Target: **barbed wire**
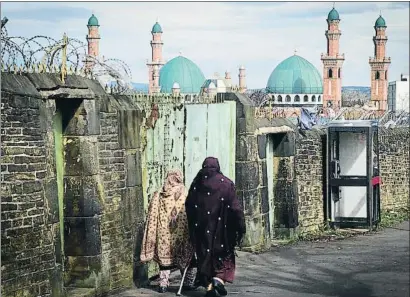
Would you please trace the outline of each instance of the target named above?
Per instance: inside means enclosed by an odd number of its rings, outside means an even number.
[[[62,39],[58,40],[48,36],[38,35],[29,38],[21,36],[9,36],[5,25],[2,20],[1,35],[1,70],[6,72],[23,73],[29,72],[34,73],[60,73],[63,82],[66,75],[75,74],[88,77],[99,81],[102,86],[109,87],[111,93],[125,93],[132,88],[132,77],[130,68],[124,61],[114,58],[95,57],[87,54],[87,44],[79,39],[68,37],[65,33]]]

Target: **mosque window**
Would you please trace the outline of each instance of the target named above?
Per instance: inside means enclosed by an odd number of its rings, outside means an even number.
[[[341,78],[341,70],[339,67],[338,72],[338,78]]]
[[[299,95],[296,95],[294,98],[294,102],[300,102],[300,98]]]
[[[329,78],[333,78],[333,73],[332,69],[329,69],[328,72],[328,76]]]
[[[272,96],[272,102],[275,102],[275,96]]]
[[[306,94],[304,97],[304,101],[303,99],[304,102],[308,102],[308,96]]]
[[[385,71],[385,79],[387,82],[388,76],[387,71]]]
[[[375,79],[378,80],[380,79],[380,72],[378,71],[376,71]]]
[[[277,100],[278,102],[282,102],[282,96],[280,95],[278,95],[278,99]]]
[[[291,98],[288,94],[286,97],[286,102],[291,102]]]
[[[316,102],[316,97],[314,94],[311,99],[313,101],[311,102]]]
[[[321,102],[321,96],[319,94],[318,98],[318,102]]]

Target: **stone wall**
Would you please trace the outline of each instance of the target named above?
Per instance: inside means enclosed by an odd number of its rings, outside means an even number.
[[[298,212],[299,232],[306,233],[317,231],[319,227],[323,226],[324,222],[324,201],[325,185],[323,182],[325,175],[326,168],[323,154],[326,149],[326,144],[325,140],[326,135],[324,130],[305,131],[304,135],[299,135],[296,143],[295,171],[297,183],[298,201]]]
[[[139,164],[139,139],[138,135],[140,112],[127,97],[117,98],[107,94],[96,81],[69,75],[64,85],[55,74],[26,74],[22,75],[2,74],[2,230],[2,292],[4,296],[76,296],[102,293],[132,286],[134,274],[134,255],[137,245],[136,237],[143,226],[144,210],[141,189],[141,168]]]
[[[8,84],[2,76],[1,109],[1,252],[2,276],[2,296],[51,296],[52,277],[55,270],[56,256],[53,237],[54,229],[58,228],[58,213],[53,211],[54,201],[45,198],[47,192],[51,189],[48,171],[49,167],[46,156],[46,140],[43,136],[44,127],[41,123],[40,105],[42,104],[40,95],[27,78],[21,77],[15,80],[13,84]]]
[[[260,138],[256,133],[257,125],[254,120],[254,109],[251,102],[244,95],[238,94],[226,94],[226,100],[236,100],[236,132],[236,153],[235,176],[235,181],[238,198],[244,210],[247,233],[244,239],[244,246],[252,248],[265,248],[269,237],[265,235],[270,233],[268,213],[267,180],[263,178],[263,171],[266,170],[266,154],[263,143],[266,145],[266,138]]]
[[[316,232],[325,226],[326,215],[325,211],[326,203],[326,128],[316,128],[310,131],[296,132],[296,128],[286,119],[258,117],[254,107],[239,95],[232,95],[232,100],[237,100],[237,118],[236,181],[238,195],[242,202],[244,208],[248,230],[245,242],[245,248],[249,250],[265,249],[269,247],[271,240],[291,235],[295,232],[305,234]],[[381,211],[408,209],[409,185],[409,132],[407,128],[379,128],[380,172],[382,182],[381,189]]]
[[[410,132],[407,126],[403,128],[391,128],[387,129],[383,128],[379,128],[379,164],[382,183],[381,188],[381,207],[382,211],[409,209],[409,185],[410,181],[409,179],[410,157],[409,153],[410,149]]]

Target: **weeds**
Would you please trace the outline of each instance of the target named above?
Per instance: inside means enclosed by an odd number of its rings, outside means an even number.
[[[409,209],[399,209],[401,210],[393,211],[385,211],[381,213],[381,220],[378,229],[382,229],[390,227],[392,227],[405,221],[409,220]]]
[[[287,245],[291,245],[303,241],[330,241],[339,240],[359,235],[362,235],[370,232],[383,230],[385,228],[392,227],[405,221],[410,219],[410,215],[409,209],[400,209],[402,210],[390,211],[383,211],[381,214],[381,218],[380,222],[378,226],[375,230],[369,230],[365,229],[361,230],[357,229],[337,229],[329,228],[327,223],[325,221],[316,231],[305,233],[297,233],[290,238],[278,238],[278,240],[274,240],[274,245],[280,246]]]

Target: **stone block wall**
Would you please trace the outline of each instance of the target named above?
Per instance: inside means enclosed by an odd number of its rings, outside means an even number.
[[[325,186],[322,179],[325,177],[326,163],[323,154],[326,150],[325,139],[326,135],[324,130],[305,131],[304,135],[299,135],[296,144],[295,171],[297,183],[298,201],[298,210],[299,232],[306,233],[317,231],[324,223],[324,200]]]
[[[124,96],[112,98],[107,96],[101,100],[100,115],[101,133],[98,139],[99,143],[99,159],[100,171],[104,192],[105,215],[102,222],[102,249],[103,267],[107,267],[109,278],[108,291],[132,286],[134,271],[134,257],[137,234],[141,224],[137,222],[139,215],[144,214],[144,209],[141,185],[141,175],[139,143],[139,136],[138,132],[141,116],[139,110]]]
[[[141,186],[141,173],[138,132],[142,115],[128,97],[117,98],[107,94],[96,81],[69,75],[64,85],[55,74],[2,74],[2,148],[1,152],[2,208],[2,296],[78,296],[78,289],[88,289],[89,293],[97,296],[119,289],[132,286],[134,275],[134,256],[144,220],[144,209]]]
[[[383,128],[379,128],[379,166],[382,183],[380,191],[381,201],[381,207],[382,211],[409,209],[409,194],[410,157],[409,153],[410,149],[410,132],[407,126],[402,128],[391,128],[387,129]]]
[[[42,124],[40,105],[42,104],[40,95],[27,78],[21,76],[8,85],[2,74],[1,111],[1,245],[2,282],[1,286],[2,296],[51,296],[53,274],[55,270],[56,257],[53,237],[55,228],[59,226],[54,224],[58,219],[58,213],[50,212],[55,201],[46,199],[46,192],[52,191],[53,185],[47,177],[46,141],[43,134],[44,130]]]
[[[236,100],[237,115],[236,128],[237,133],[236,142],[236,153],[235,176],[236,191],[244,211],[247,231],[244,240],[244,246],[253,249],[265,248],[270,244],[268,235],[270,231],[269,224],[267,185],[267,181],[262,172],[266,172],[266,155],[265,151],[266,141],[266,136],[258,137],[256,133],[257,124],[254,119],[254,108],[249,100],[244,96],[240,94],[229,94],[225,100]]]

